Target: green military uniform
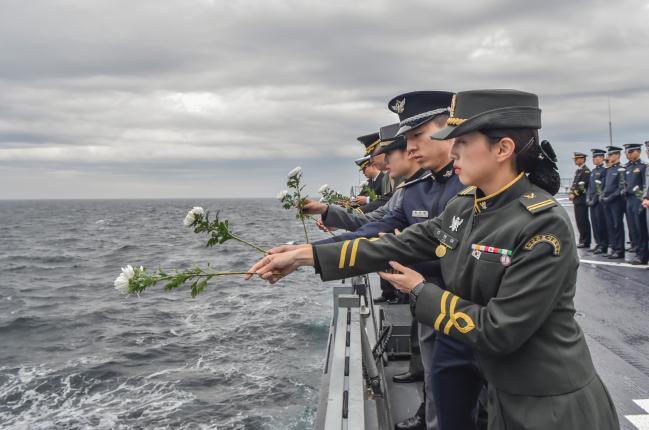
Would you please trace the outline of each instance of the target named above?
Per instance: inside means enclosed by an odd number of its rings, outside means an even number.
[[[618,430],[619,424],[613,403],[594,368],[584,335],[574,318],[574,299],[579,260],[574,241],[574,232],[566,212],[549,193],[534,184],[522,172],[516,179],[496,193],[486,197],[474,187],[469,187],[453,200],[438,218],[408,227],[400,236],[391,235],[365,240],[361,238],[341,243],[314,247],[315,266],[324,281],[343,278],[386,269],[391,259],[407,265],[439,258],[446,290],[430,283],[419,287],[416,302],[416,317],[421,323],[434,327],[440,335],[450,336],[472,346],[489,385],[489,429]],[[449,124],[459,125],[465,121],[450,115]],[[510,121],[517,111],[511,110],[504,119]]]
[[[447,286],[445,290],[427,283],[417,298],[417,319],[442,333],[467,343],[475,348],[477,357],[489,385],[489,429],[613,429],[619,427],[612,402],[594,369],[584,335],[574,318],[574,298],[579,261],[574,242],[574,234],[567,214],[548,193],[530,183],[524,176],[501,193],[486,199],[477,199],[475,188],[469,188],[450,203],[440,218],[408,227],[400,236],[386,235],[379,239],[357,240],[315,247],[314,254],[323,280],[339,279],[385,269],[391,259],[406,265],[441,257],[442,274]],[[551,412],[539,416],[530,415],[536,402],[546,402]]]

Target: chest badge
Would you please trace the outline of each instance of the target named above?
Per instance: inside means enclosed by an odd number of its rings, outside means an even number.
[[[456,216],[453,216],[451,225],[449,227],[453,232],[457,232],[462,223],[463,223],[464,219],[462,219]]]

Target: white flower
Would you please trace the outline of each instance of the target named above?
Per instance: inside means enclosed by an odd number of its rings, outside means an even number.
[[[368,182],[369,181],[364,181],[360,183],[361,188],[362,187],[365,187],[369,185]]]
[[[122,271],[120,275],[115,279],[114,284],[115,289],[124,294],[128,294],[129,290],[129,284],[130,280],[134,278],[135,274],[135,269],[131,265],[127,265],[121,269]],[[143,271],[143,267],[140,265],[140,271]]]
[[[301,176],[302,170],[302,168],[298,166],[289,172],[288,177],[289,179],[292,178]]]
[[[204,216],[204,209],[201,207],[193,207],[187,214],[183,221],[183,223],[186,227],[190,227],[196,220],[197,215]]]
[[[321,194],[323,194],[330,190],[330,188],[328,184],[325,184],[321,186],[318,191]]]
[[[289,194],[287,190],[281,190],[276,196],[277,199],[281,201],[283,201],[286,197]]]

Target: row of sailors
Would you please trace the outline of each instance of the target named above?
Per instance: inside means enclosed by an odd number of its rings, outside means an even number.
[[[592,170],[586,165],[587,154],[580,152],[574,152],[574,161],[577,166],[573,182],[570,188],[569,197],[574,205],[575,218],[579,233],[578,247],[588,249],[594,254],[602,254],[611,259],[625,259],[625,252],[631,252],[635,254],[630,263],[636,265],[647,265],[649,258],[649,221],[647,208],[649,208],[649,171],[646,164],[641,159],[642,145],[637,143],[624,144],[624,148],[609,145],[606,151],[601,149],[591,149],[594,166]],[[631,246],[625,249],[625,235],[624,220],[625,216]],[[628,162],[623,165],[620,158],[623,150]],[[649,140],[644,145],[649,156]],[[591,238],[594,238],[595,246],[591,249]]]

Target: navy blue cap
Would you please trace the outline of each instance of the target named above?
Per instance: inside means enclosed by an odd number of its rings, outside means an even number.
[[[606,155],[606,151],[601,149],[591,149],[592,155],[595,156],[604,156]]]
[[[629,143],[623,145],[625,149],[626,152],[633,150],[640,150],[642,146],[640,143]]]
[[[620,153],[622,150],[622,148],[614,146],[607,146],[607,152],[609,155],[615,153]]]
[[[573,155],[573,159],[576,158],[585,158],[588,156],[584,153],[580,152],[574,152]]]
[[[399,116],[399,129],[396,135],[401,135],[408,131],[412,130],[428,122],[440,114],[448,114],[450,111],[452,100],[454,93],[443,91],[417,91],[403,94],[395,97],[388,102],[388,108]]]

